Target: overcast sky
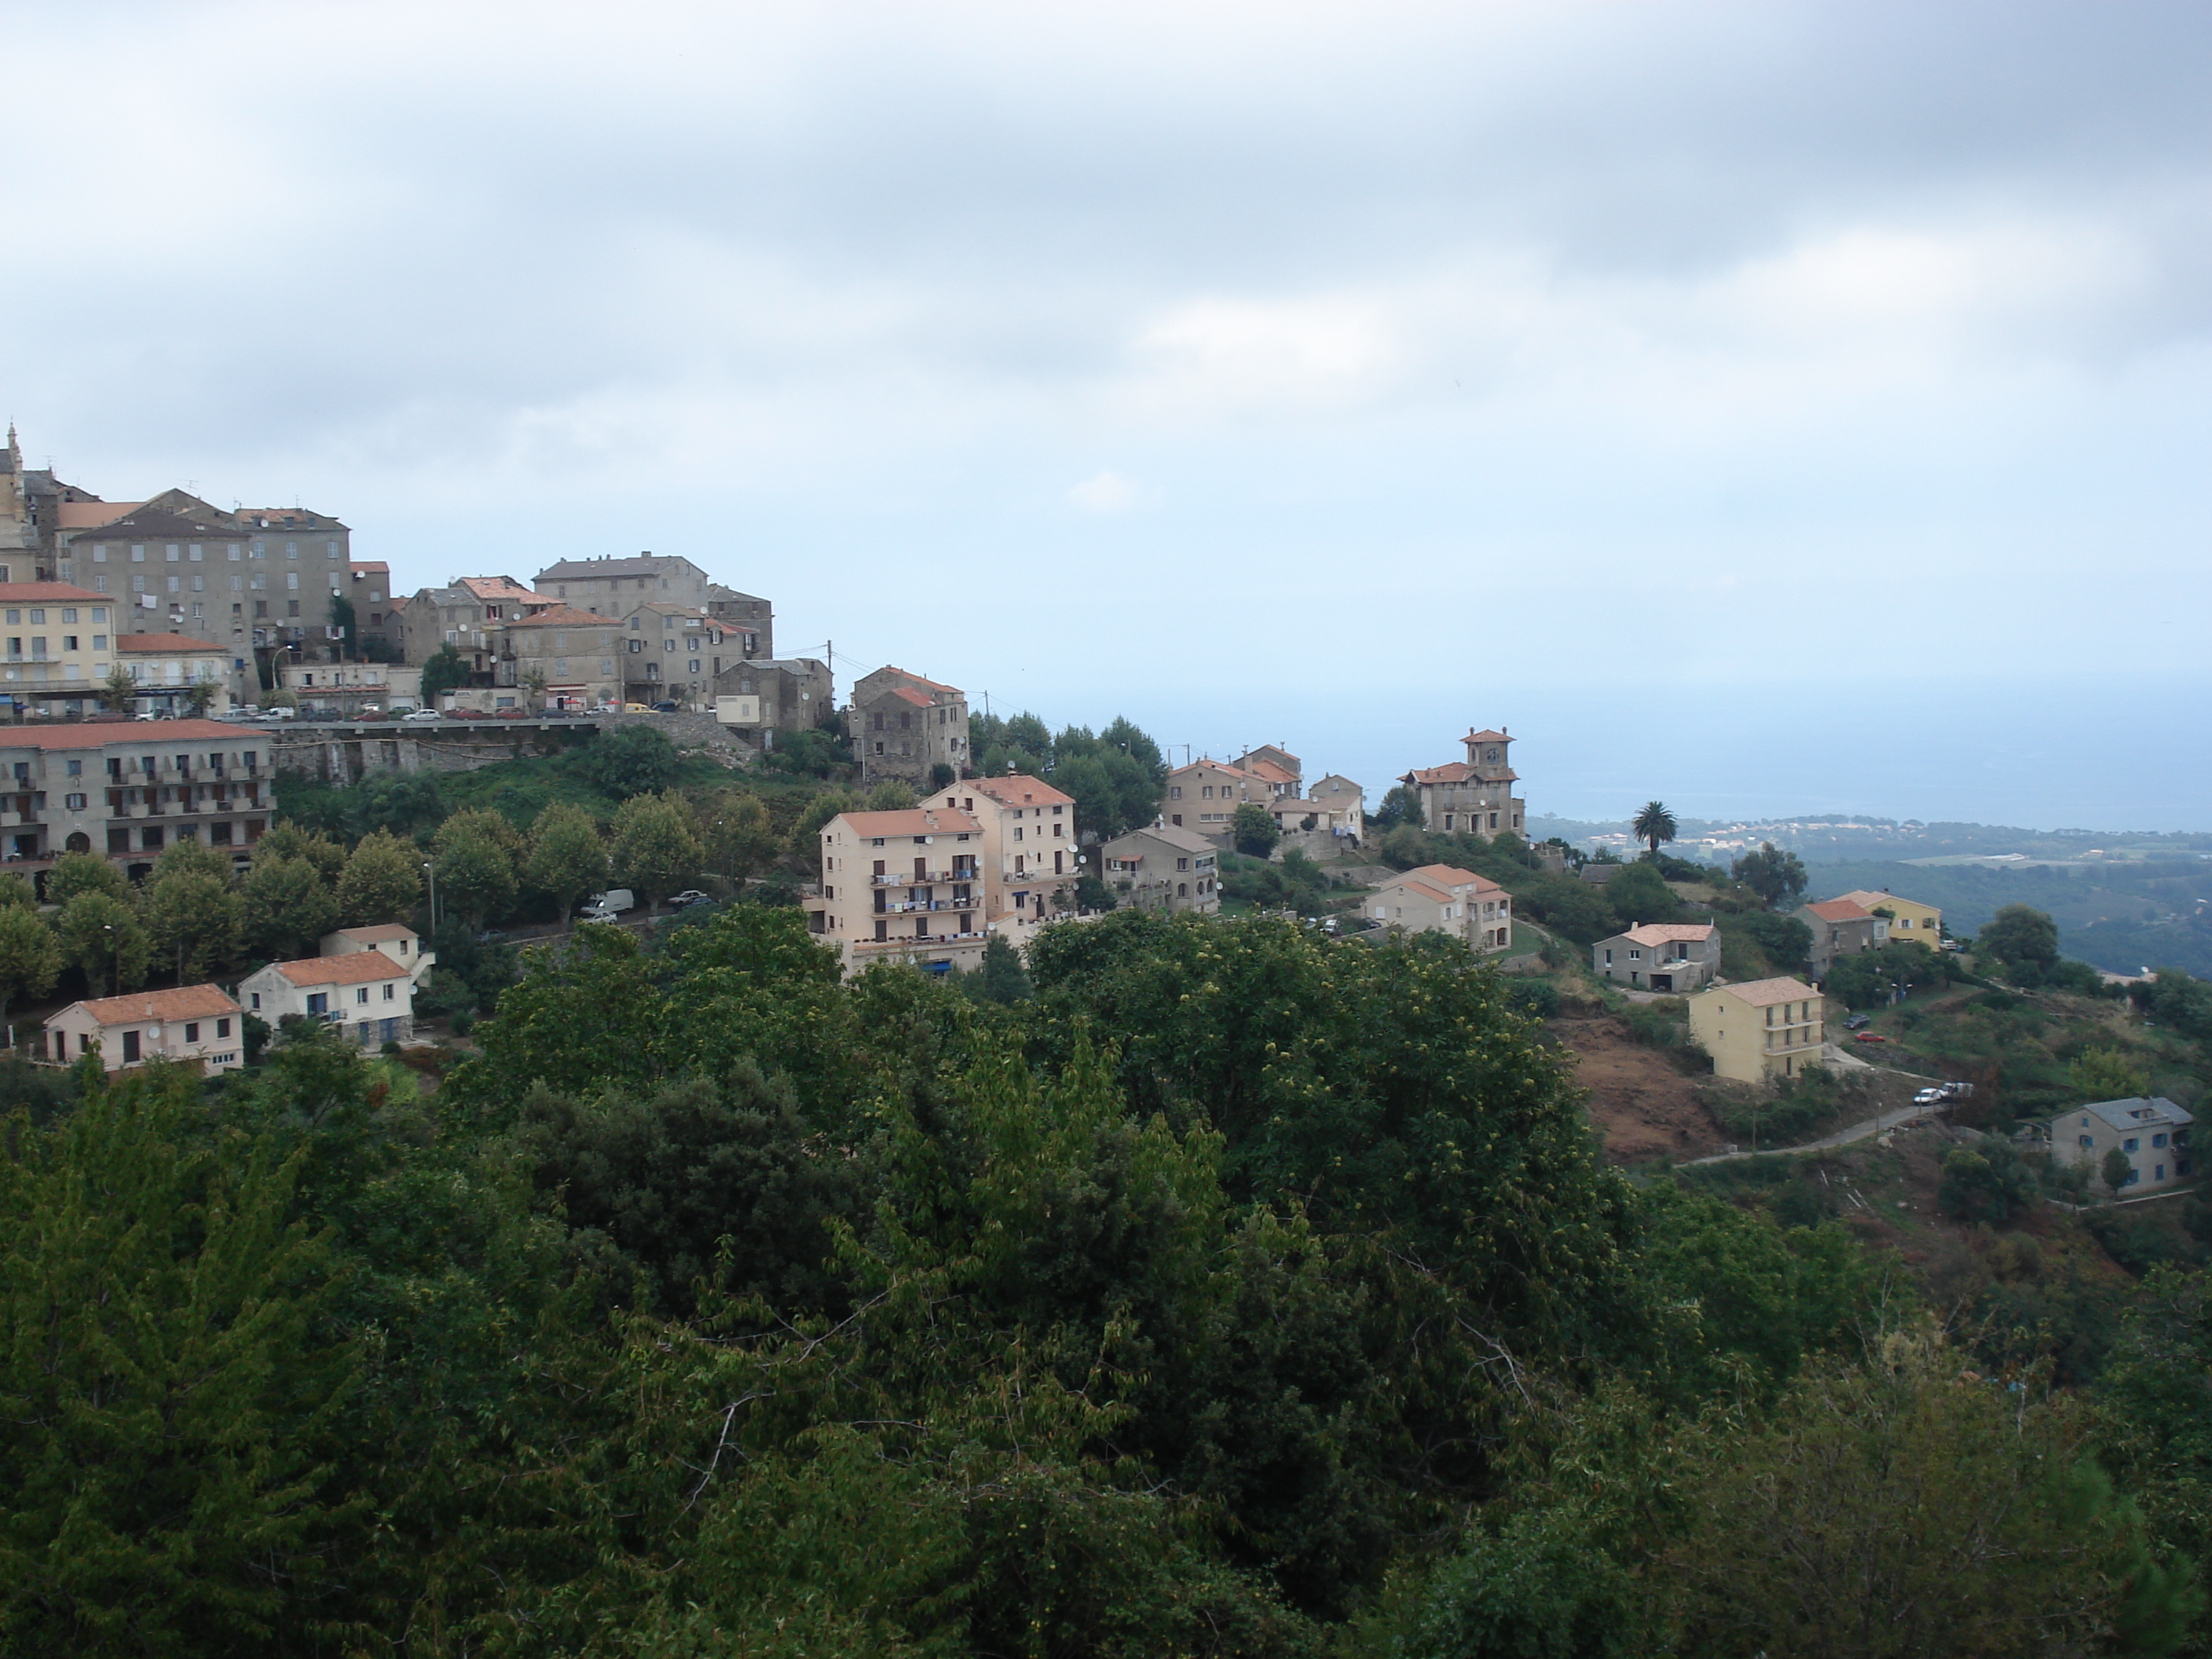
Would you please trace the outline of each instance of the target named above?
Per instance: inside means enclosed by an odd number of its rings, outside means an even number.
[[[1453,757],[1469,724],[1511,729],[1533,811],[1608,816],[1659,795],[1686,815],[1832,809],[2053,825],[2212,829],[2206,536],[2212,521],[2212,9],[2167,4],[1083,5],[16,4],[6,8],[12,206],[0,231],[1,398],[33,462],[117,500],[182,483],[222,505],[301,502],[342,516],[403,587],[605,553],[678,552],[777,605],[780,650],[837,646],[841,680],[890,660],[1065,724],[1128,714],[1182,753],[1273,740],[1368,784]]]

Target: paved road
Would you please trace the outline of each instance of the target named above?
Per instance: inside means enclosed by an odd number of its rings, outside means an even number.
[[[1763,1148],[1756,1152],[1741,1150],[1689,1161],[1690,1164],[1705,1164],[1755,1156],[1771,1156],[1804,1153],[1831,1150],[1864,1139],[1887,1130],[1915,1121],[1940,1109],[1935,1106],[1911,1106],[1865,1120],[1810,1142],[1789,1146]]]

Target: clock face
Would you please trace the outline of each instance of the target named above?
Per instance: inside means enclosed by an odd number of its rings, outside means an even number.
[[[1500,757],[1500,750],[1495,747],[1491,747],[1486,752],[1486,761],[1492,763],[1497,763]]]

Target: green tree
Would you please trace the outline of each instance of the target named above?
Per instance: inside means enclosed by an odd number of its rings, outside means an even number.
[[[35,910],[39,904],[38,896],[32,884],[21,876],[11,872],[0,875],[0,908],[21,908]]]
[[[118,663],[111,671],[97,697],[102,708],[109,712],[122,713],[129,711],[138,693],[139,686],[125,666]]]
[[[196,839],[185,837],[173,841],[157,858],[149,878],[149,886],[171,876],[187,874],[210,875],[228,882],[233,875],[233,862],[228,852],[220,851]]]
[[[2148,1094],[2148,1077],[2140,1065],[2115,1048],[2103,1048],[2088,1050],[2073,1061],[2069,1069],[2069,1083],[2079,1097],[2087,1102],[2100,1102],[2139,1097]]]
[[[192,1128],[204,1112],[189,1077],[160,1067],[92,1090],[77,1110],[43,1133],[11,1129],[18,1152],[0,1167],[0,1393],[11,1425],[0,1442],[0,1626],[13,1652],[88,1654],[277,1651],[283,1607],[323,1579],[339,1528],[323,1492],[324,1419],[344,1391],[349,1364],[318,1316],[330,1277],[327,1248],[291,1216],[294,1170],[259,1141],[221,1170]]]
[[[576,763],[578,770],[592,786],[611,798],[621,799],[663,789],[674,781],[678,763],[674,745],[665,733],[650,726],[634,723],[602,730],[581,752]]]
[[[340,649],[342,660],[357,660],[359,656],[357,617],[356,610],[350,600],[341,593],[332,595],[329,609],[329,625],[340,630]]]
[[[295,859],[307,862],[325,884],[334,888],[343,873],[347,856],[344,847],[320,832],[309,833],[293,823],[280,821],[264,836],[253,850],[256,862],[270,858]]]
[[[85,892],[98,892],[121,902],[130,898],[131,886],[124,873],[103,858],[91,853],[64,852],[48,872],[46,884],[46,900],[51,904],[64,907],[74,898]]]
[[[784,850],[805,867],[818,872],[820,866],[822,834],[826,825],[839,815],[856,809],[853,798],[844,790],[832,788],[823,792],[811,800],[795,820]]]
[[[433,838],[433,848],[441,853],[465,840],[481,839],[495,845],[513,866],[519,866],[526,861],[529,852],[526,836],[503,814],[488,808],[466,808],[446,818]]]
[[[1668,886],[1655,865],[1638,862],[1620,870],[1601,890],[1623,928],[1649,922],[1662,923],[1675,921],[1682,913],[1681,901]]]
[[[215,966],[234,960],[239,951],[245,922],[245,902],[227,877],[183,868],[158,877],[148,885],[141,908],[153,946],[173,969],[179,985],[198,981]]]
[[[438,852],[434,866],[442,908],[467,918],[471,926],[479,927],[513,908],[519,890],[514,861],[501,839],[483,833],[462,833],[447,839]]]
[[[2036,1201],[2039,1188],[2035,1171],[2008,1141],[1985,1138],[1972,1148],[1955,1148],[1944,1156],[1937,1194],[1938,1203],[1947,1212],[1967,1221],[2002,1225]]]
[[[2047,968],[2059,958],[2057,924],[2048,914],[2025,904],[2014,903],[2000,907],[1990,921],[1980,929],[1975,939],[1977,950],[2009,965]]]
[[[63,957],[84,972],[89,993],[94,997],[137,988],[145,978],[153,947],[131,905],[101,890],[82,890],[62,907],[55,925]]]
[[[295,960],[313,955],[322,937],[338,927],[342,912],[337,899],[315,864],[306,858],[260,855],[243,884],[248,940],[253,948],[279,960]]]
[[[780,848],[767,805],[757,796],[736,791],[720,791],[707,801],[701,813],[706,866],[739,884],[772,863]]]
[[[185,689],[185,699],[189,713],[195,717],[207,717],[221,690],[219,681],[205,675],[191,682]]]
[[[347,926],[368,926],[405,921],[422,893],[422,859],[414,845],[381,830],[363,836],[350,853],[336,889],[343,922]]]
[[[681,797],[672,793],[634,795],[617,810],[613,823],[610,860],[614,881],[641,893],[650,906],[692,879],[699,871],[704,856],[692,812]]]
[[[52,931],[34,912],[18,906],[0,907],[0,1019],[4,1019],[9,1007],[20,998],[39,999],[51,990],[63,966],[62,952]]]
[[[1808,878],[1802,860],[1795,854],[1776,848],[1771,842],[1764,842],[1759,849],[1733,860],[1731,876],[1758,895],[1771,910],[1787,908],[1806,891]]]
[[[879,782],[869,793],[862,810],[872,811],[891,811],[912,809],[918,804],[912,787],[902,781],[893,779]]]
[[[423,663],[420,692],[425,707],[436,708],[439,695],[468,685],[471,672],[467,663],[452,644],[446,644]]]
[[[2100,1172],[2106,1188],[2116,1194],[2128,1186],[2134,1172],[2132,1164],[2126,1153],[2116,1146],[2107,1149],[2101,1161]]]
[[[1027,1000],[1033,994],[1033,988],[1016,948],[1001,936],[994,934],[987,941],[981,967],[964,981],[964,988],[980,999],[1007,1006]]]
[[[1419,792],[1409,786],[1401,783],[1394,786],[1384,796],[1377,810],[1371,817],[1371,826],[1376,831],[1387,832],[1402,825],[1422,830],[1426,826]]]
[[[1239,804],[1231,820],[1231,835],[1237,852],[1248,856],[1264,859],[1269,856],[1280,840],[1281,831],[1267,808],[1255,801]]]
[[[1632,832],[1638,839],[1646,843],[1652,856],[1656,858],[1662,843],[1673,842],[1677,838],[1678,826],[1675,817],[1662,802],[1653,800],[1646,804],[1632,822]]]
[[[609,866],[605,844],[590,816],[574,805],[556,802],[543,808],[532,827],[526,876],[531,887],[552,896],[562,918],[569,916],[582,896],[605,887]]]

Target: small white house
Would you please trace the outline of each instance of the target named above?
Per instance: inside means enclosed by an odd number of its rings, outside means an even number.
[[[274,1026],[290,1015],[313,1018],[343,1027],[360,1046],[372,1048],[411,1039],[414,981],[410,970],[377,948],[273,963],[240,981],[240,996],[246,1009]]]
[[[378,949],[409,970],[410,980],[418,989],[423,976],[436,960],[434,951],[424,949],[416,931],[403,924],[386,924],[343,928],[322,937],[319,943],[319,956],[327,957]]]
[[[82,1001],[68,1006],[43,1023],[46,1055],[55,1063],[72,1063],[97,1046],[106,1071],[123,1070],[157,1057],[179,1061],[197,1061],[209,1073],[233,1070],[243,1064],[241,1006],[215,984],[204,984]]]

